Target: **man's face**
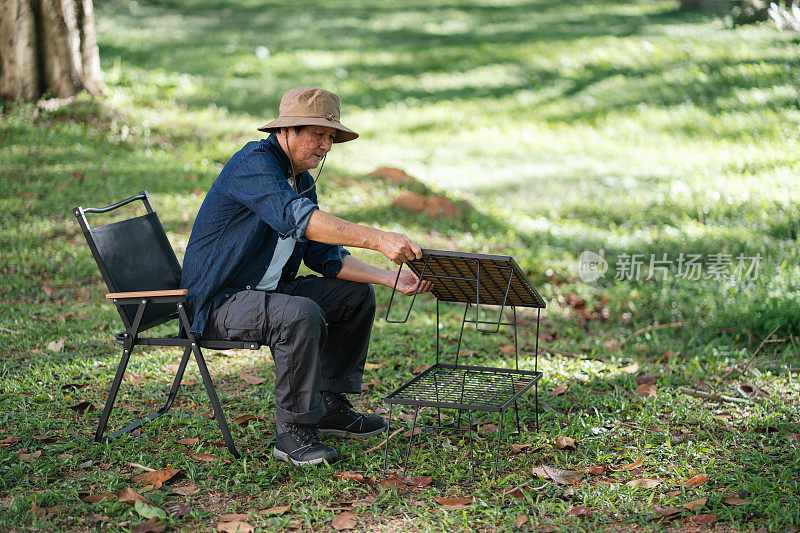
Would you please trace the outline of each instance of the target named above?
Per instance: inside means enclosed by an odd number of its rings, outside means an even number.
[[[317,167],[323,158],[331,149],[336,130],[330,127],[318,126],[307,126],[298,131],[294,128],[286,128],[287,141],[294,171],[298,173]]]

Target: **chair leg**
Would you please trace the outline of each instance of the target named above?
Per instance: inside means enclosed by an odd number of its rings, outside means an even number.
[[[95,442],[100,442],[104,439],[103,434],[107,425],[114,404],[126,369],[129,361],[132,349],[126,348],[123,349],[123,354],[117,369],[116,374],[107,398],[94,438]]]
[[[145,417],[112,434],[109,438],[116,438],[137,429],[147,422],[166,414],[170,409],[178,393],[181,381],[185,371],[191,352],[191,347],[187,347],[185,350],[172,384],[170,390],[167,400],[161,408]]]
[[[234,443],[225,417],[211,377],[199,346],[194,341],[190,346],[194,353],[196,361],[202,377],[207,394],[211,402],[215,417],[224,439],[226,445],[231,454],[238,459],[240,455]]]

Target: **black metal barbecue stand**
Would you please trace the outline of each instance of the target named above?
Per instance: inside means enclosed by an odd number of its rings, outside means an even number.
[[[403,463],[403,471],[405,475],[416,427],[467,432],[469,436],[471,469],[474,482],[475,466],[472,436],[472,411],[500,413],[494,474],[496,480],[505,413],[513,405],[518,432],[520,428],[517,399],[531,387],[535,388],[536,426],[539,430],[538,409],[538,382],[543,375],[538,370],[538,339],[541,308],[545,307],[544,301],[515,262],[510,256],[487,255],[423,249],[422,258],[408,263],[409,268],[421,279],[432,281],[432,292],[436,299],[436,363],[390,394],[385,400],[389,406],[387,434],[384,458],[384,472],[387,468],[393,405],[407,405],[415,407],[412,428]],[[514,333],[515,369],[495,368],[459,364],[460,351],[465,323],[474,323],[477,331],[497,334],[501,325],[512,326]],[[441,363],[439,335],[440,315],[439,302],[465,303],[454,364]],[[533,371],[519,369],[516,312],[516,307],[537,307],[536,346]],[[418,283],[404,320],[390,320],[389,317],[403,264],[398,271],[386,314],[386,321],[392,323],[407,323],[419,289]],[[431,407],[437,410],[437,425],[417,424],[420,407]],[[480,319],[480,305],[501,306],[497,322]],[[455,425],[442,425],[441,409],[455,409],[458,413]],[[513,321],[503,322],[503,314],[507,305],[511,308]],[[467,413],[468,423],[466,428],[461,426],[462,413]],[[469,308],[475,305],[475,319],[468,318]]]
[[[110,293],[107,298],[112,299],[120,315],[125,331],[116,335],[115,341],[124,348],[94,438],[98,442],[123,435],[168,412],[177,396],[190,354],[194,355],[217,422],[227,448],[237,458],[241,457],[234,442],[201,349],[206,348],[223,350],[236,349],[259,350],[261,345],[251,342],[196,340],[190,331],[190,324],[185,308],[187,291],[180,288],[181,268],[146,191],[104,208],[89,208],[77,207],[73,210]],[[104,433],[130,358],[135,346],[148,346],[183,347],[183,354],[165,404],[153,413],[108,436]],[[105,225],[90,227],[85,217],[86,213],[106,213],[140,199],[148,214]],[[178,335],[170,337],[139,337],[141,333],[153,327],[177,319],[179,327]]]

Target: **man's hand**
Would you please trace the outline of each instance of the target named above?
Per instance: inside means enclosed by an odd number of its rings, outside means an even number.
[[[419,282],[418,276],[413,272],[409,270],[404,270],[400,272],[399,280],[397,279],[396,289],[405,295],[412,296],[415,292],[420,293],[429,292],[433,286],[432,282],[428,280],[423,280],[420,284],[418,292],[417,289],[417,285]]]
[[[383,232],[379,244],[378,250],[382,253],[390,260],[397,264],[401,264],[422,257],[422,252],[421,248],[404,235],[392,232]]]

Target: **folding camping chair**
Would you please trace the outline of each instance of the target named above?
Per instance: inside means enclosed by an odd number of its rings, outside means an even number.
[[[134,430],[169,411],[176,397],[191,353],[193,353],[215,416],[228,449],[235,457],[239,456],[202,353],[201,348],[220,349],[260,349],[260,345],[252,342],[216,341],[196,341],[190,331],[190,324],[185,309],[187,289],[180,289],[181,268],[146,191],[104,208],[89,208],[77,207],[73,210],[109,291],[106,298],[114,301],[126,331],[116,335],[115,342],[122,345],[122,355],[94,439],[98,443],[110,437],[103,436],[129,360],[135,346],[172,346],[185,348],[165,404],[157,411],[112,434],[110,438],[115,438]],[[85,214],[107,213],[137,200],[142,200],[148,214],[92,228],[87,221]],[[172,337],[139,337],[144,331],[177,318],[179,335]]]

